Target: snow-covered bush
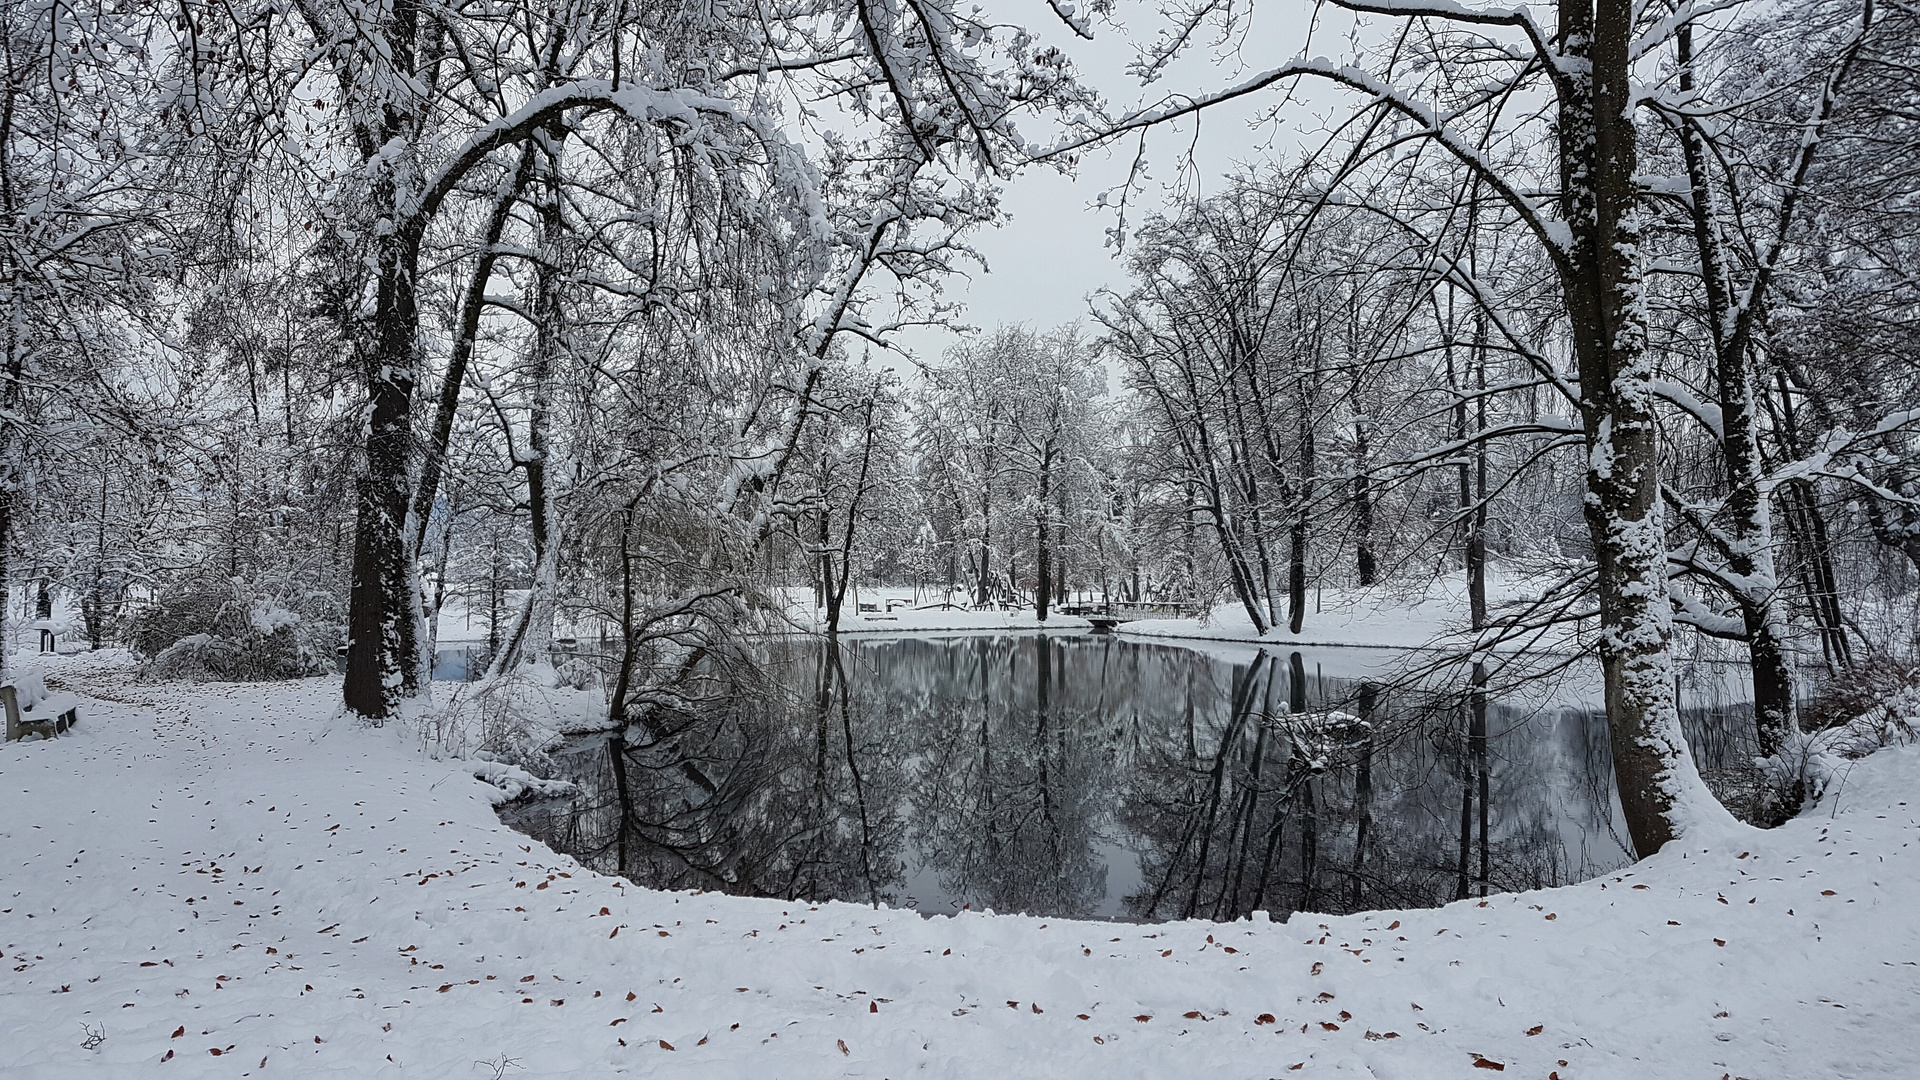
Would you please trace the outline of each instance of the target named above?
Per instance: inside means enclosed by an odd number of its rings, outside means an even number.
[[[333,673],[337,649],[343,638],[338,605],[332,595],[235,579],[187,582],[166,592],[134,615],[127,634],[130,647],[145,659],[141,677],[156,681],[266,681],[298,678]]]
[[[460,685],[444,703],[418,716],[422,746],[431,754],[458,758],[479,757],[542,771],[549,753],[567,735],[606,728],[606,698],[598,688],[580,689],[549,665],[536,664],[496,678]]]
[[[1920,738],[1920,672],[1892,665],[1875,665],[1870,673],[1863,670],[1854,677],[1855,688],[1844,691],[1826,690],[1810,705],[1803,726],[1806,730],[1779,754],[1755,762],[1745,810],[1729,802],[1738,817],[1763,826],[1776,825],[1804,809],[1818,806],[1842,787],[1853,762],[1883,748],[1909,744]],[[1842,708],[1855,710],[1836,721]]]

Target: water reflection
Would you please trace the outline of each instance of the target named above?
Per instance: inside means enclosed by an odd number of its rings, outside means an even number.
[[[1470,739],[1471,694],[1408,689],[1392,676],[1406,665],[1391,654],[1337,648],[1275,654],[1242,647],[1212,652],[1106,636],[1048,635],[773,642],[766,647],[766,686],[695,714],[661,712],[626,736],[576,743],[559,755],[560,775],[582,786],[577,799],[514,809],[510,823],[595,867],[650,885],[815,900],[831,898],[943,911],[966,907],[1047,915],[1149,920],[1431,905],[1482,892],[1561,884],[1627,863],[1602,720],[1590,705],[1598,691],[1572,676],[1486,702],[1484,740]],[[1752,753],[1736,670],[1701,666],[1682,687],[1686,724],[1704,768]]]

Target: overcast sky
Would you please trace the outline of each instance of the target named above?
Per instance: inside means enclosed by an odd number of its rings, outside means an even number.
[[[1116,213],[1094,206],[1099,194],[1124,180],[1138,143],[1129,141],[1085,156],[1071,177],[1037,166],[1020,175],[1004,194],[1011,221],[975,235],[974,244],[988,261],[991,272],[948,283],[948,295],[966,302],[968,323],[987,329],[1004,322],[1025,322],[1044,329],[1085,316],[1088,296],[1102,287],[1123,287],[1127,277],[1112,248],[1103,245]],[[1189,54],[1152,87],[1143,88],[1124,69],[1135,54],[1133,40],[1149,38],[1164,22],[1152,4],[1119,0],[1114,7],[1124,26],[1097,25],[1095,42],[1085,42],[1068,33],[1041,0],[1001,0],[1015,5],[1011,21],[1023,21],[1045,40],[1071,55],[1082,75],[1105,95],[1116,115],[1170,93],[1202,93],[1225,87],[1301,54],[1339,56],[1350,53],[1350,23],[1323,21],[1309,33],[1312,5],[1305,0],[1266,0],[1255,8],[1247,30],[1226,48],[1204,48]],[[1259,122],[1262,113],[1283,101],[1275,88],[1204,114],[1196,139],[1193,123],[1156,132],[1148,140],[1149,181],[1144,202],[1129,210],[1129,230],[1177,191],[1217,191],[1220,179],[1238,165],[1295,157],[1342,95],[1324,86],[1304,85],[1287,101],[1278,127]],[[898,341],[924,360],[936,359],[956,338],[941,330],[902,333]],[[1032,141],[1048,141],[1052,135],[1029,124],[1023,134]],[[1181,165],[1191,147],[1196,168],[1182,182]]]

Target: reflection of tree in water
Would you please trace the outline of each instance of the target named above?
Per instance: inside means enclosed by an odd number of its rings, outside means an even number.
[[[1627,860],[1612,830],[1610,770],[1593,752],[1597,720],[1590,711],[1485,704],[1483,727],[1474,724],[1471,693],[1451,694],[1308,676],[1297,652],[1284,663],[1266,653],[1230,669],[1224,684],[1202,681],[1180,713],[1182,729],[1138,746],[1119,800],[1118,819],[1140,842],[1144,887],[1126,900],[1132,915],[1144,919],[1241,917],[1255,910],[1345,912],[1384,907],[1434,906],[1464,896],[1557,885]],[[1510,757],[1498,752],[1503,743],[1523,751]],[[1592,792],[1595,777],[1608,785]]]
[[[1109,755],[1094,715],[1061,692],[1067,669],[1055,661],[1061,647],[1057,640],[1038,636],[949,652],[950,690],[971,683],[976,693],[948,693],[945,700],[967,702],[947,720],[933,725],[918,748],[919,773],[910,797],[924,862],[935,870],[945,892],[996,910],[1086,916],[1106,892],[1106,868],[1095,855],[1097,799]],[[1032,687],[1028,703],[990,690],[990,671],[1004,671],[1006,685]]]
[[[750,664],[713,671],[708,692],[648,713],[648,720],[591,747],[561,757],[560,775],[580,785],[582,793],[567,804],[539,806],[512,823],[596,868],[661,888],[691,888],[798,899],[841,898],[873,902],[893,899],[900,877],[903,824],[895,810],[903,783],[902,756],[888,741],[888,732],[860,722],[845,691],[848,676],[839,650],[780,643]]]
[[[981,907],[1059,916],[1103,914],[1158,919],[1433,905],[1471,894],[1554,885],[1628,862],[1617,832],[1604,724],[1593,709],[1523,703],[1523,695],[1502,692],[1476,724],[1470,688],[1441,692],[1311,675],[1298,654],[1234,664],[1188,649],[1098,636],[767,642],[756,655],[715,663],[685,700],[659,703],[624,735],[563,754],[560,774],[583,787],[572,803],[520,810],[515,824],[591,865],[649,885],[795,898]],[[1707,766],[1751,751],[1715,735],[1744,725],[1709,694],[1684,717]],[[1108,856],[1137,856],[1141,884],[1109,898]]]

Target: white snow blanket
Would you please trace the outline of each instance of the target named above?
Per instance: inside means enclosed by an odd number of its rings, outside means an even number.
[[[1680,846],[1621,874],[1577,886],[1416,911],[1220,924],[1123,925],[968,914],[926,919],[912,912],[650,891],[597,875],[501,826],[470,763],[428,760],[397,729],[368,730],[336,718],[333,682],[270,686],[122,687],[95,680],[88,724],[58,740],[0,747],[0,1076],[12,1078],[97,1077],[780,1077],[1312,1077],[1745,1078],[1915,1076],[1920,1018],[1920,749],[1883,751],[1853,769],[1835,802],[1774,832],[1740,831],[1730,844]]]

